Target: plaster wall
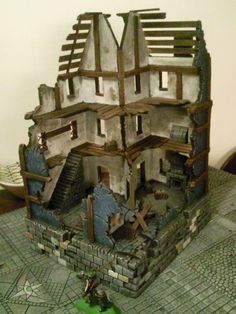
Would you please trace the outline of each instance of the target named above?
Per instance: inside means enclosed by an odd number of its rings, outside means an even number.
[[[132,70],[135,68],[134,43],[134,22],[135,14],[130,14],[127,26],[123,35],[123,43],[122,47],[123,55],[124,67],[125,71]],[[141,73],[140,77],[141,83],[141,93],[135,93],[135,77],[133,76],[129,77],[125,79],[125,99],[126,103],[133,102],[138,100],[149,96],[149,73]],[[139,23],[139,28],[138,32],[140,65],[142,67],[148,65],[148,52],[144,36],[143,31]]]
[[[142,114],[142,128],[143,132],[142,133],[137,135],[136,129],[137,121],[136,123],[136,118],[137,116],[130,115],[125,118],[125,124],[126,138],[126,142],[127,146],[130,146],[135,143],[150,135],[151,134],[151,130],[150,117],[148,114]]]
[[[124,164],[124,160],[121,156],[117,156],[113,157],[107,156],[98,157],[94,156],[87,156],[83,158],[84,175],[85,185],[89,187],[89,186],[94,185],[94,186],[98,184],[98,172],[97,168],[100,166],[108,168],[110,176],[110,188],[113,192],[118,194],[125,195],[125,185]]]
[[[166,183],[166,176],[162,175],[160,172],[160,159],[161,159],[165,160],[166,156],[166,150],[160,149],[161,148],[157,148],[155,149],[151,149],[143,151],[140,155],[134,162],[132,166],[132,170],[134,175],[137,177],[137,166],[144,161],[145,163],[145,171],[146,181],[153,180],[155,180],[161,182]]]
[[[73,79],[75,90],[75,96],[68,96],[67,86],[67,82],[61,80],[59,83],[62,100],[62,108],[63,108],[79,103],[83,102],[94,103],[98,103],[112,105],[119,105],[118,92],[118,82],[116,79],[108,78],[103,78],[101,82],[101,90],[103,90],[103,95],[96,95],[95,82],[95,78],[81,77],[74,77]]]
[[[168,90],[160,90],[159,87],[159,72],[150,72],[150,96],[153,97],[163,97],[176,99],[176,74],[172,72],[168,72]]]
[[[190,142],[190,138],[192,133],[193,128],[193,124],[190,119],[185,109],[176,108],[160,107],[159,107],[150,112],[149,115],[151,123],[151,134],[156,135],[167,138],[170,138],[170,134],[172,125],[177,125],[187,127],[189,128],[189,137],[188,142]]]
[[[136,102],[137,101],[146,97],[149,97],[149,85],[150,76],[149,72],[145,72],[140,74],[140,78],[141,84],[140,82],[141,89],[140,93],[136,93],[135,90],[135,76],[131,76],[125,79],[125,99],[126,103]]]
[[[87,134],[86,141],[90,142],[91,143],[95,143],[100,145],[104,145],[107,142],[114,140],[117,142],[119,148],[122,148],[121,130],[119,117],[115,117],[108,120],[104,120],[105,128],[104,132],[105,136],[99,136],[97,133],[97,121],[98,117],[96,113],[91,111],[87,111],[85,114],[86,122],[86,130]]]

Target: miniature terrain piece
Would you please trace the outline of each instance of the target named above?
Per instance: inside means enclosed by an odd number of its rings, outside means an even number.
[[[211,210],[206,198],[200,202],[208,191],[208,164],[210,121],[212,102],[210,96],[210,75],[211,63],[200,21],[165,21],[166,14],[156,9],[120,13],[125,25],[121,42],[117,42],[109,22],[109,15],[100,13],[86,13],[79,15],[72,33],[67,36],[68,43],[62,46],[63,55],[59,57],[59,75],[54,87],[39,86],[39,106],[33,111],[26,114],[25,119],[33,119],[34,125],[29,128],[29,143],[20,145],[19,152],[27,205],[27,235],[34,247],[54,258],[60,263],[74,270],[85,270],[96,269],[98,278],[111,288],[131,297],[137,297],[191,241],[211,218]]]

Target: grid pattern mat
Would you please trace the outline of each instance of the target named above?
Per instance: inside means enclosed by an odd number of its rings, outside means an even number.
[[[144,292],[141,296],[135,299],[125,297],[111,290],[107,291],[108,295],[121,310],[124,314],[150,313],[172,313],[177,314],[202,313],[206,314],[211,313],[236,313],[236,196],[236,177],[211,168],[210,173],[210,199],[213,212],[213,217],[210,222],[190,244]],[[0,216],[0,264],[4,263],[0,268],[0,314],[19,314],[54,314],[79,313],[74,306],[75,301],[82,296],[83,283],[76,277],[76,273],[58,264],[53,260],[44,255],[40,255],[30,249],[30,245],[24,234],[26,230],[24,222],[25,208]]]

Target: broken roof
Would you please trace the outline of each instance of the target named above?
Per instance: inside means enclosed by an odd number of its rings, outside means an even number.
[[[62,71],[68,74],[71,73],[75,73],[81,70],[82,61],[85,51],[85,47],[90,33],[93,32],[95,33],[90,35],[93,36],[95,41],[99,41],[99,35],[97,36],[99,25],[99,17],[103,16],[111,32],[118,49],[122,49],[125,37],[127,34],[127,24],[128,26],[130,16],[135,16],[135,27],[141,29],[149,55],[149,57],[163,56],[182,57],[194,57],[198,50],[198,41],[202,39],[202,35],[199,31],[201,28],[201,21],[163,21],[166,17],[166,13],[159,12],[159,9],[150,9],[146,10],[135,10],[125,13],[116,14],[124,18],[125,25],[121,42],[119,46],[108,19],[110,15],[106,14],[90,12],[79,15],[77,19],[77,23],[73,25],[73,33],[69,34],[66,39],[69,43],[62,46],[62,50],[67,53],[59,58],[59,62],[62,63],[59,67],[59,71]]]

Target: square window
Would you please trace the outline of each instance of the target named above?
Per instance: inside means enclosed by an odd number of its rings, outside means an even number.
[[[135,90],[135,94],[137,94],[141,93],[141,79],[140,74],[138,74],[134,76],[134,82]]]
[[[68,78],[67,82],[66,80],[67,88],[67,95],[71,97],[74,97],[75,96],[74,85],[73,78]]]
[[[136,118],[136,134],[139,135],[143,133],[142,118],[142,116],[140,115],[138,115],[134,118]]]
[[[105,137],[105,121],[101,119],[97,119],[97,135],[103,137]]]
[[[160,72],[159,73],[159,90],[166,91],[168,90],[168,72],[164,71]]]
[[[101,96],[105,95],[104,94],[103,83],[103,77],[95,77],[95,89],[96,95]]]

